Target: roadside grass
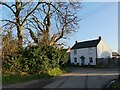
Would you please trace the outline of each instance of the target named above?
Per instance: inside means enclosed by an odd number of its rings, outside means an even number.
[[[52,69],[49,69],[48,71],[48,75],[53,76],[58,76],[67,72],[65,68],[56,68]]]
[[[120,81],[118,79],[114,84],[113,82],[112,89],[113,90],[117,90],[115,89],[120,90]]]
[[[19,75],[12,75],[6,76],[2,75],[2,84],[6,85],[9,84],[20,83],[29,81],[38,79],[43,78],[50,78],[51,76],[47,74],[33,74],[31,75],[25,75],[27,76]]]
[[[39,74],[25,75],[2,75],[2,84],[5,85],[11,84],[20,83],[26,82],[39,79],[44,78],[50,78],[56,76],[58,76],[67,72],[63,69],[55,68],[53,69],[49,69],[48,73],[43,74]]]
[[[2,85],[2,75],[0,73],[0,85]]]

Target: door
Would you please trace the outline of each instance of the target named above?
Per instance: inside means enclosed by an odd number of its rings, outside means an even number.
[[[81,65],[83,66],[85,61],[83,60],[85,59],[81,59]]]
[[[85,57],[83,56],[80,57],[81,61],[81,64],[82,66],[85,65]]]

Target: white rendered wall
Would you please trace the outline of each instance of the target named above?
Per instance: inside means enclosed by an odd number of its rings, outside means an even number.
[[[75,55],[74,52],[73,48],[70,52],[70,59],[71,63],[77,64],[78,62],[80,66],[81,64],[81,58],[79,57],[84,56],[85,57],[85,61],[84,65],[88,65],[89,61],[89,57],[92,57],[93,59],[93,63],[90,63],[90,65],[96,65],[96,47],[92,47],[91,49],[89,48],[77,49],[77,53]],[[77,63],[74,62],[74,58],[77,58]]]
[[[109,58],[110,57],[111,59],[112,55],[112,50],[107,46],[103,40],[102,38],[101,40],[97,46],[97,58]]]

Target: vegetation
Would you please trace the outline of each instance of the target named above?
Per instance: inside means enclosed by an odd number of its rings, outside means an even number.
[[[19,83],[33,80],[43,78],[48,78],[52,77],[47,74],[34,74],[32,75],[27,76],[23,75],[11,75],[7,76],[3,75],[2,78],[2,84],[6,85],[9,84]]]
[[[64,38],[65,39],[68,34],[72,32],[75,32],[78,27],[79,19],[77,15],[77,13],[80,8],[80,3],[78,2],[43,2],[43,1],[41,2],[38,0],[38,2],[31,2],[31,0],[27,0],[26,2],[23,2],[19,0],[15,0],[14,2],[8,2],[0,1],[0,5],[1,5],[5,8],[6,8],[10,11],[11,17],[6,18],[2,18],[3,25],[2,26],[2,30],[13,31],[13,33],[15,28],[17,32],[16,38],[17,37],[18,42],[18,47],[22,47],[23,45],[23,40],[26,44],[25,40],[29,42],[31,42],[31,39],[37,44],[41,42],[43,44],[48,45],[52,45],[56,46],[57,45],[59,40]],[[31,37],[31,38],[28,38],[28,34]],[[24,34],[24,32],[27,32],[27,34]]]
[[[120,88],[120,75],[118,75],[118,79],[116,79],[115,83],[112,84],[112,89],[114,90],[118,89],[119,90]]]
[[[38,46],[31,46],[27,48],[23,48],[19,50],[13,54],[12,55],[4,56],[3,65],[3,74],[8,75],[12,74],[10,75],[21,74],[22,72],[26,72],[26,74],[37,74],[50,72],[48,70],[56,68],[60,68],[60,66],[63,66],[66,62],[67,64],[67,54],[61,50],[57,49],[52,46],[48,46],[40,45]]]
[[[25,75],[25,73],[22,73],[22,75],[2,75],[2,84],[6,85],[9,84],[19,83],[26,82],[33,80],[35,80],[43,78],[50,78],[51,77],[60,75],[65,73],[66,71],[63,69],[57,68],[52,69],[48,70],[48,73],[37,74]]]
[[[75,32],[78,27],[78,24],[79,20],[77,16],[77,11],[80,7],[80,3],[74,2],[30,2],[31,0],[26,1],[28,2],[23,2],[19,0],[15,0],[15,2],[6,2],[0,1],[0,5],[4,6],[2,7],[7,9],[11,11],[9,12],[11,16],[12,17],[2,18],[2,26],[0,26],[2,33],[0,33],[0,35],[4,38],[2,38],[3,43],[1,44],[3,45],[2,52],[2,66],[3,82],[9,82],[11,79],[13,82],[19,81],[19,79],[23,80],[21,81],[30,80],[34,78],[37,78],[42,75],[55,76],[64,73],[64,71],[60,69],[64,67],[65,67],[68,60],[68,58],[67,54],[62,47],[63,43],[61,39],[66,39],[67,35],[73,32]],[[15,32],[16,29],[17,34],[13,32]],[[27,80],[28,76],[30,76],[29,79],[28,78]],[[18,76],[20,77],[18,80]]]
[[[20,82],[30,81],[30,80],[42,78],[48,77],[55,76],[65,73],[65,71],[60,67],[66,67],[64,66],[67,62],[67,57],[66,53],[61,50],[55,49],[54,47],[50,46],[38,45],[40,46],[31,46],[24,49],[24,48],[21,49],[14,53],[15,54],[4,56],[4,58],[2,68],[3,80],[3,84],[6,84]]]
[[[114,90],[118,89],[119,90],[120,88],[120,81],[118,79],[112,86],[112,90]]]

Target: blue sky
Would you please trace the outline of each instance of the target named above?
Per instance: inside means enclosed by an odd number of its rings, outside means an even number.
[[[79,12],[78,15],[81,20],[79,24],[80,29],[77,29],[78,32],[70,34],[69,37],[69,39],[65,40],[64,41],[66,45],[72,47],[72,46],[75,42],[77,40],[78,42],[81,41],[96,39],[100,36],[102,36],[102,37],[109,47],[114,51],[118,51],[118,3],[116,2],[82,2],[81,5],[82,7]],[[5,17],[3,16],[7,17],[11,17],[11,12],[5,8],[3,8],[3,11],[2,16]]]
[[[102,37],[108,46],[114,51],[118,51],[118,6],[117,2],[83,2],[82,5],[82,7],[79,13],[79,17],[82,19],[79,24],[80,28],[77,31],[79,32],[70,35],[70,39],[68,39],[66,43],[68,47],[69,46],[71,46],[75,43],[76,39],[78,42],[87,40],[96,39],[100,36],[102,36]]]

